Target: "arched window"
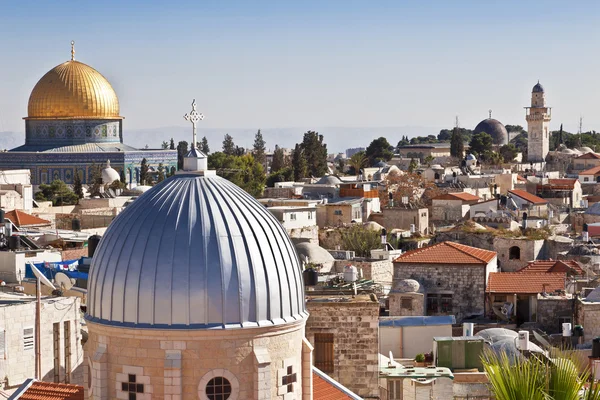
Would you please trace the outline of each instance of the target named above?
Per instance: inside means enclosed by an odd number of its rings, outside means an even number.
[[[436,172],[434,175],[434,179],[437,180],[441,179],[440,178],[440,174]]]
[[[518,246],[514,246],[509,248],[509,260],[520,260],[520,249]]]
[[[198,387],[198,397],[202,400],[237,400],[239,393],[239,383],[236,377],[229,371],[225,369],[214,369],[203,376],[200,381]]]
[[[208,382],[206,386],[206,393],[207,397],[211,400],[228,400],[232,393],[232,387],[230,381],[223,377],[215,377]]]

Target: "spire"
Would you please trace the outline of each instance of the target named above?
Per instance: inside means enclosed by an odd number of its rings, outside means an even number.
[[[489,115],[489,119],[493,118],[492,117],[492,109],[489,109],[488,111]]]
[[[190,151],[185,155],[183,165],[183,170],[188,172],[199,171],[205,172],[207,169],[207,156],[197,148],[197,130],[196,126],[198,122],[204,119],[203,114],[197,112],[195,98],[192,103],[192,108],[191,112],[184,115],[184,119],[192,123],[193,131],[193,138]]]
[[[71,42],[71,61],[74,61],[75,59],[75,42],[73,39]]]

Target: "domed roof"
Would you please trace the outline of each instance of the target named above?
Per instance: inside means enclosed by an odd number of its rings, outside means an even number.
[[[30,96],[28,106],[28,119],[39,119],[54,118],[61,119],[122,119],[119,115],[119,104],[117,96],[107,79],[90,66],[74,60],[70,60],[55,67],[44,75],[35,86]]]
[[[301,260],[311,263],[322,265],[323,267],[321,271],[324,272],[328,272],[333,265],[335,260],[333,256],[325,249],[321,247],[317,244],[308,242],[302,242],[297,244],[296,244],[295,248]]]
[[[107,162],[106,166],[102,171],[102,183],[105,184],[110,184],[112,183],[116,180],[120,180],[120,176],[118,172],[110,166],[110,160],[107,160]]]
[[[376,163],[375,167],[377,167],[382,168],[387,166],[388,164],[384,161],[378,161],[380,162]]]
[[[580,148],[579,147],[579,151],[583,153],[593,153],[593,151],[590,147],[584,146]]]
[[[577,153],[573,150],[568,148],[566,148],[560,152],[563,152],[561,153],[568,154],[575,154]]]
[[[176,175],[153,187],[121,212],[110,225],[96,251],[89,274],[87,319],[98,323],[130,327],[172,329],[234,328],[277,325],[306,318],[303,282],[299,261],[293,245],[285,230],[272,214],[251,196],[232,183],[215,175],[185,173]]]
[[[415,293],[419,292],[420,286],[419,282],[415,280],[411,279],[405,279],[398,281],[394,286],[393,291],[397,293]]]
[[[333,175],[325,175],[316,182],[316,184],[331,185],[338,185],[342,183],[343,183],[337,176]]]
[[[489,118],[480,122],[474,129],[473,134],[484,132],[491,136],[495,145],[503,145],[508,143],[508,134],[506,129],[504,125],[496,119]]]
[[[532,92],[535,93],[543,93],[544,91],[544,89],[542,85],[538,81],[536,85],[533,87]]]
[[[475,160],[477,160],[476,156],[470,153],[465,157],[465,159],[470,161]]]

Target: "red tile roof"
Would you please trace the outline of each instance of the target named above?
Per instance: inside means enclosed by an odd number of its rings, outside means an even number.
[[[529,273],[566,273],[570,275],[584,275],[585,273],[579,264],[574,260],[542,260],[538,261],[533,261],[516,272]]]
[[[17,398],[21,400],[84,400],[84,390],[83,386],[67,384],[53,383],[37,381],[34,381],[25,392]]]
[[[402,263],[447,264],[486,264],[492,260],[498,254],[494,252],[464,245],[449,241],[447,241],[430,246],[406,252],[393,261],[397,263]]]
[[[558,290],[565,290],[565,285],[566,273],[533,273],[511,272],[490,272],[486,291],[492,293],[528,294],[543,293],[552,293]]]
[[[544,186],[549,186],[558,189],[566,188],[564,189],[573,189],[575,184],[578,180],[577,178],[572,179],[568,178],[565,178],[561,179],[548,179],[548,185],[541,185]]]
[[[5,213],[5,218],[9,219],[12,223],[18,227],[33,226],[44,226],[51,225],[50,221],[46,220],[19,210],[13,210]]]
[[[589,153],[586,153],[577,157],[574,158],[576,159],[600,159],[600,155],[597,154],[592,152],[587,152]]]
[[[353,398],[349,396],[329,382],[324,379],[315,372],[313,370],[313,400],[346,400]]]
[[[509,193],[513,194],[535,205],[546,204],[548,203],[548,201],[544,199],[534,195],[524,190],[518,189],[512,189],[514,190],[509,190]]]
[[[469,193],[463,192],[457,192],[455,193],[449,193],[440,195],[432,199],[433,200],[459,200],[471,202],[477,202],[481,200],[478,196],[473,195]]]
[[[600,166],[595,166],[597,167],[594,167],[579,173],[579,175],[598,175],[596,174],[600,173]]]
[[[517,175],[517,181],[526,182],[527,182],[527,179],[519,175]]]

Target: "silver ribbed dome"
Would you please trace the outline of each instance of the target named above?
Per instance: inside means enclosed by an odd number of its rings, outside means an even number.
[[[232,328],[276,325],[301,319],[306,316],[301,269],[295,249],[285,230],[270,212],[243,190],[226,180],[216,176],[203,176],[189,173],[175,176],[152,188],[127,207],[109,226],[95,253],[89,275],[88,319],[101,323],[148,328]]]

